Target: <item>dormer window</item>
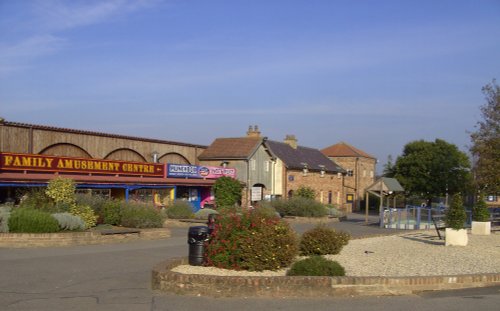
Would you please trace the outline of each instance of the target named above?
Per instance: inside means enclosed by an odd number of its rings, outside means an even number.
[[[320,177],[323,178],[325,176],[326,170],[324,165],[319,165],[320,171]]]
[[[302,172],[303,170],[303,176],[307,176],[308,172],[308,164],[306,163],[301,163],[301,164],[303,167]]]

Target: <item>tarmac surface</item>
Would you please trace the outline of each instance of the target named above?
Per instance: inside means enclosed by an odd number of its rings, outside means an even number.
[[[220,299],[201,297],[178,296],[151,290],[151,270],[154,265],[168,258],[187,256],[187,228],[172,228],[172,238],[152,241],[139,241],[120,244],[96,245],[54,248],[16,249],[0,248],[0,310],[156,310],[284,310],[291,311],[308,309],[315,310],[497,310],[500,303],[500,286],[487,288],[440,292],[428,292],[417,295],[389,297],[364,297],[316,299],[284,299],[234,298]],[[381,229],[375,224],[365,224],[363,215],[352,214],[348,216],[348,221],[330,224],[334,228],[351,233],[354,237],[372,235],[395,234],[394,230]],[[309,224],[293,224],[296,231],[301,232],[315,225]]]

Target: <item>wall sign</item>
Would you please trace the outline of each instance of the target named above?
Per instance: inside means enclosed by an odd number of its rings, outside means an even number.
[[[0,153],[0,170],[44,171],[45,172],[61,172],[82,173],[124,175],[136,175],[156,177],[163,177],[165,172],[163,164],[136,162],[130,162],[110,160],[91,159],[85,158],[62,157],[32,154],[6,153]]]
[[[199,178],[214,179],[225,176],[229,177],[236,178],[236,169],[232,168],[217,167],[209,166],[202,166],[182,164],[167,164],[167,177],[182,178]]]
[[[251,190],[251,201],[258,201],[262,200],[262,187],[252,187]]]

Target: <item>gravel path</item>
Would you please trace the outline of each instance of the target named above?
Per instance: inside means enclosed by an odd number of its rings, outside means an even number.
[[[346,270],[346,276],[418,276],[451,275],[487,273],[500,273],[500,233],[485,236],[469,235],[469,244],[465,247],[458,247],[444,246],[444,241],[438,239],[434,231],[420,231],[391,236],[376,237],[352,240],[343,249],[339,255],[330,255],[325,257],[339,262]],[[191,274],[226,275],[237,276],[283,276],[287,270],[256,272],[224,270],[211,267],[199,267],[183,265],[172,269],[176,272]]]

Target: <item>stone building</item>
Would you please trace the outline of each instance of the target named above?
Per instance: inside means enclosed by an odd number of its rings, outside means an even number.
[[[353,210],[360,210],[361,206],[360,206],[366,192],[367,187],[374,183],[375,177],[377,159],[373,156],[344,142],[341,142],[321,150],[321,152],[330,159],[345,169],[347,172],[344,183],[346,199],[347,203],[352,203],[353,207]]]
[[[242,204],[246,206],[254,204],[263,199],[285,198],[290,197],[300,186],[306,186],[311,188],[315,191],[317,200],[324,203],[337,204],[341,207],[345,201],[342,185],[345,171],[316,149],[299,146],[296,139],[293,135],[288,135],[284,142],[271,141],[262,136],[257,126],[250,126],[246,137],[232,138],[217,138],[199,157],[201,163],[208,165],[218,165],[224,163],[237,169],[238,173],[237,179],[245,185]]]

